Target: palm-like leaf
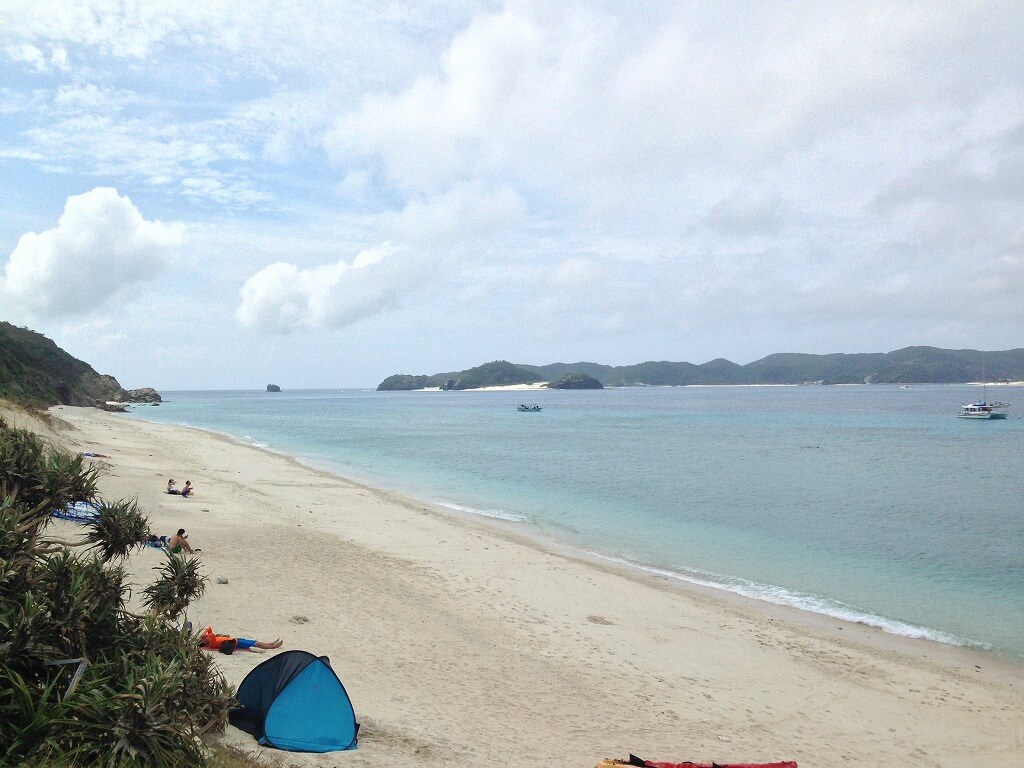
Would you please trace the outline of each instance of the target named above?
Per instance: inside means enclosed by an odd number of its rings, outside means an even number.
[[[39,537],[52,512],[72,501],[95,498],[98,468],[84,466],[81,458],[48,448],[33,434],[0,423],[0,766],[53,766],[96,765],[112,767],[204,765],[199,734],[211,728],[223,728],[232,692],[210,657],[201,651],[193,634],[170,624],[206,588],[198,561],[171,555],[159,570],[159,580],[144,592],[152,614],[141,618],[125,610],[125,568],[110,563],[123,558],[141,543],[149,528],[135,500],[99,504],[97,516],[78,541],[64,542]],[[73,666],[58,663],[81,657],[90,662],[73,693],[64,694]],[[90,546],[91,554],[72,554],[79,547]]]
[[[205,590],[206,579],[199,571],[200,560],[169,553],[166,560],[158,570],[160,574],[158,581],[143,590],[145,596],[142,601],[155,613],[173,620],[180,616],[187,608],[191,601],[199,598]]]
[[[95,466],[86,466],[83,457],[46,446],[38,436],[26,430],[12,428],[0,419],[0,496],[17,496],[27,508],[45,507],[51,510],[61,508],[74,501],[91,499],[95,496],[100,469]]]
[[[42,756],[61,752],[57,736],[67,720],[66,711],[59,698],[58,689],[59,681],[55,679],[49,682],[41,691],[14,670],[0,666],[0,765],[8,766],[25,765],[29,756]]]
[[[97,506],[95,515],[87,524],[89,530],[84,539],[97,550],[101,559],[107,562],[126,557],[133,549],[140,548],[149,531],[148,521],[139,510],[136,499],[113,502],[100,501]]]

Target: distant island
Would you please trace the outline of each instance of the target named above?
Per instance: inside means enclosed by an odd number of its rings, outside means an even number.
[[[161,403],[161,396],[151,388],[124,390],[114,377],[97,373],[91,366],[67,353],[46,337],[31,330],[0,321],[0,397],[31,406],[47,406],[59,404],[104,407],[110,409],[120,409],[108,403]]]
[[[1024,348],[1002,351],[954,350],[919,346],[906,348],[886,353],[826,354],[777,353],[743,366],[720,358],[699,365],[686,362],[648,362],[625,366],[611,366],[588,362],[551,364],[542,366],[496,361],[462,371],[423,375],[398,374],[388,377],[377,387],[377,391],[397,391],[435,388],[461,390],[500,386],[554,384],[569,376],[587,376],[603,386],[774,385],[789,384],[793,385],[966,383],[981,381],[984,357],[985,377],[990,381],[1024,381]]]
[[[584,373],[570,373],[562,376],[547,385],[548,388],[557,389],[602,389],[604,388],[601,382],[595,378]]]
[[[280,393],[281,391],[280,386],[273,384],[268,384],[265,390],[269,393]]]

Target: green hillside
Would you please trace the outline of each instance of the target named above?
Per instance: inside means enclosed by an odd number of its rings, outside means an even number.
[[[778,353],[745,365],[719,358],[700,365],[686,362],[653,361],[618,367],[587,362],[550,364],[541,366],[509,363],[500,361],[466,371],[425,376],[393,376],[383,382],[377,389],[417,389],[427,387],[443,387],[446,381],[455,380],[458,389],[540,381],[555,381],[571,374],[582,374],[595,378],[605,386],[663,385],[762,384],[959,383],[982,380],[982,365],[989,381],[1024,381],[1024,349],[982,352],[977,350],[951,350],[932,347],[909,347],[888,353],[826,354]],[[498,371],[499,366],[504,375],[481,375],[482,370]],[[517,380],[515,371],[535,378]]]
[[[4,322],[0,322],[0,397],[36,405],[48,405],[61,404],[90,406],[110,400],[127,400],[128,394],[113,377],[99,374],[88,364],[73,357],[61,349],[52,341],[39,333]]]
[[[496,386],[506,386],[518,384],[527,384],[545,381],[540,375],[524,367],[517,366],[505,361],[495,361],[456,373],[440,373],[429,376],[423,375],[414,376],[399,374],[387,378],[378,386],[377,391],[388,391],[409,390],[438,387],[456,390],[473,389]]]
[[[566,374],[551,382],[547,386],[552,389],[603,389],[601,382],[596,378],[584,373],[575,372]]]

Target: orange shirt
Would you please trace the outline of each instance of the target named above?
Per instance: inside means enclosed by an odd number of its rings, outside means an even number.
[[[216,635],[213,631],[211,627],[207,627],[201,632],[201,637],[205,642],[206,646],[212,650],[217,650],[224,641],[232,639],[230,636]]]

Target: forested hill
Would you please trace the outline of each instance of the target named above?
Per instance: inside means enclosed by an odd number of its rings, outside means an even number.
[[[540,366],[499,361],[487,366],[502,366],[502,383],[508,384],[555,380],[567,374],[578,373],[592,376],[606,386],[727,384],[759,384],[962,383],[982,380],[983,368],[988,381],[1024,381],[1024,349],[1000,351],[952,350],[929,347],[909,347],[892,352],[818,355],[780,352],[743,366],[720,358],[700,365],[686,362],[649,362],[619,367],[587,362],[551,364]],[[469,375],[480,368],[462,372],[412,376],[404,375],[391,376],[380,384],[378,390],[420,389],[430,387],[443,387],[446,382],[472,382],[471,386],[456,386],[450,388],[463,389],[499,384],[477,384],[477,376]]]
[[[131,393],[125,391],[114,377],[99,374],[88,364],[73,357],[61,349],[51,340],[36,332],[0,321],[0,397],[40,405],[66,404],[91,406],[110,400],[126,401],[132,399]]]

